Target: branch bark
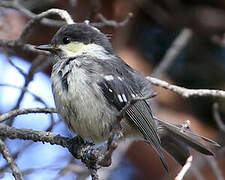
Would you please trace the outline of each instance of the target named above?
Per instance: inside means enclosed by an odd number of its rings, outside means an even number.
[[[0,4],[1,7],[5,8],[9,8],[14,9],[18,11],[28,18],[32,19],[36,17],[36,14],[30,11],[22,6],[16,1],[1,1]],[[44,18],[41,20],[41,24],[53,27],[60,27],[66,23],[64,21],[54,20],[46,18]]]
[[[82,159],[80,160],[87,166],[90,171],[93,178],[94,179],[98,179],[97,170],[101,167],[106,167],[111,165],[111,157],[112,153],[115,149],[117,147],[117,143],[113,143],[112,146],[102,145],[96,148],[94,148],[92,143],[87,142],[78,136],[74,137],[75,138],[70,138],[55,134],[50,132],[38,131],[30,129],[20,129],[8,126],[0,123],[0,136],[4,138],[16,139],[29,140],[36,142],[50,143],[52,145],[59,145],[68,149],[73,156],[78,159]]]
[[[22,175],[19,169],[14,161],[12,156],[9,151],[4,142],[1,138],[0,140],[0,150],[3,156],[8,163],[12,171],[12,173],[15,179],[18,180],[22,180],[22,178],[23,180]]]
[[[18,109],[10,111],[1,115],[0,116],[0,123],[6,120],[14,117],[18,115],[32,113],[56,113],[56,110],[53,108],[32,108],[30,109]]]
[[[201,96],[209,96],[216,97],[225,98],[225,91],[221,90],[217,90],[201,89],[189,89],[182,87],[170,84],[167,82],[156,78],[150,77],[148,75],[147,79],[154,85],[157,86],[162,87],[178,94],[186,98],[188,98],[194,96],[194,97]]]

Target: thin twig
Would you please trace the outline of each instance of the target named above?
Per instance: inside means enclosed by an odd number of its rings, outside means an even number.
[[[63,20],[65,20],[67,24],[73,24],[74,22],[71,17],[68,13],[67,11],[59,9],[50,9],[48,10],[43,12],[37,15],[28,22],[25,27],[18,40],[18,41],[25,42],[28,38],[31,32],[32,28],[36,23],[40,23],[41,20],[46,17],[52,15],[56,15],[60,16]]]
[[[13,175],[16,180],[20,180],[24,179],[22,177],[22,175],[13,159],[8,149],[5,145],[5,144],[2,140],[1,138],[0,141],[0,150],[3,156],[6,160],[8,163],[12,171],[12,173]]]
[[[32,61],[32,65],[31,68],[30,68],[28,73],[25,78],[25,82],[23,86],[23,89],[27,89],[29,85],[29,84],[33,79],[34,76],[37,71],[37,69],[42,62],[43,62],[44,58],[42,55],[38,55],[40,56],[37,56],[33,62]],[[27,91],[21,91],[21,92],[18,98],[17,102],[13,108],[11,109],[17,109],[19,108],[22,101],[26,92]]]
[[[38,51],[40,50],[34,49],[34,46],[29,44],[24,44],[29,36],[32,28],[35,23],[40,22],[46,17],[50,15],[57,15],[61,17],[67,24],[73,24],[74,22],[71,17],[68,13],[67,11],[59,9],[50,9],[41,13],[37,15],[24,8],[14,1],[12,2],[2,1],[1,3],[0,1],[0,6],[3,7],[8,8],[12,8],[18,10],[26,15],[31,19],[26,25],[23,31],[20,36],[17,40],[6,40],[0,39],[0,46],[15,49],[13,50],[18,50],[18,48],[24,51],[29,51],[29,52],[46,54],[48,55],[49,53]]]
[[[47,52],[38,50],[34,48],[36,46],[29,44],[25,44],[20,42],[16,40],[10,40],[4,39],[0,39],[0,47],[9,48],[14,50],[17,51],[19,50],[32,53],[39,54],[49,55],[51,53]]]
[[[187,44],[191,38],[192,36],[192,31],[189,29],[183,29],[174,41],[162,59],[161,63],[157,66],[157,68],[153,71],[152,76],[158,78],[162,76],[162,75],[166,70],[172,63],[181,51]]]
[[[18,156],[22,155],[20,154],[23,153],[25,150],[26,149],[29,147],[30,147],[30,146],[33,142],[32,141],[26,144],[24,144],[18,148],[20,149],[16,151],[18,152],[13,153],[12,156],[12,157],[14,160],[15,161],[18,157]],[[1,167],[0,172],[0,173],[4,173],[4,171],[11,165],[9,164],[5,164],[5,165]]]
[[[106,19],[103,15],[99,13],[97,17],[99,18],[101,22],[97,23],[90,23],[94,26],[99,28],[107,26],[115,28],[123,27],[126,26],[133,16],[133,13],[130,12],[126,18],[121,22],[117,22],[114,20],[110,20]]]
[[[193,158],[194,157],[190,156],[189,157],[186,162],[184,166],[183,166],[181,170],[175,178],[175,180],[182,180],[184,176],[187,172],[191,166],[191,165]]]
[[[16,69],[22,76],[26,77],[26,73],[12,61],[7,52],[5,55],[10,65]]]
[[[39,21],[44,18],[51,15],[57,15],[61,17],[67,24],[73,24],[74,22],[73,20],[67,11],[65,10],[52,8],[37,15],[36,16],[34,19],[38,21]]]
[[[192,167],[194,166],[191,167],[189,172],[192,172],[194,176],[195,176],[197,180],[205,180],[204,176],[202,174],[197,166]]]
[[[218,111],[219,107],[218,103],[214,103],[213,106],[213,115],[216,122],[218,128],[224,133],[225,133],[225,125],[221,118],[220,114],[219,113],[219,109]]]
[[[33,113],[56,113],[56,110],[53,108],[32,108],[30,109],[19,109],[13,110],[9,112],[5,113],[1,115],[0,116],[0,122],[2,122],[8,119],[10,119],[16,116],[24,114]]]
[[[60,170],[59,175],[53,180],[57,180],[60,179],[64,176],[69,172],[75,173],[78,177],[88,177],[90,174],[89,170],[83,166],[76,164],[72,162],[75,159],[73,158],[64,168]]]
[[[14,9],[18,11],[27,17],[31,19],[35,18],[36,16],[36,14],[35,14],[22,6],[18,3],[15,1],[1,1],[0,4],[0,6],[6,8],[10,8]],[[41,21],[41,24],[53,27],[60,27],[66,23],[64,21],[56,20],[45,18],[44,17]]]
[[[151,77],[147,76],[149,77],[145,77],[154,85],[157,86],[162,87],[178,94],[186,98],[193,96],[209,96],[216,97],[225,98],[225,91],[221,90],[217,90],[201,89],[189,89],[170,84],[168,82],[155,78]]]
[[[221,170],[217,163],[215,158],[213,157],[205,157],[212,168],[214,173],[215,173],[216,177],[217,180],[224,180],[222,171]]]
[[[0,83],[0,86],[2,86],[14,88],[19,89],[26,92],[27,93],[34,97],[35,100],[41,103],[45,106],[47,107],[47,105],[41,97],[28,90],[28,89],[23,87],[19,87],[15,85],[9,84]]]
[[[125,154],[127,151],[127,150],[130,146],[130,144],[134,141],[130,140],[125,142],[123,141],[117,143],[119,143],[115,153],[113,157],[113,163],[108,167],[103,169],[103,168],[98,170],[98,174],[101,180],[102,179],[108,179],[110,178],[112,173],[118,168],[120,164],[123,160],[123,158]]]

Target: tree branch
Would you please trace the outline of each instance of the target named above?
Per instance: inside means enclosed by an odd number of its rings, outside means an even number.
[[[189,29],[183,29],[180,33],[176,38],[170,47],[167,51],[163,58],[161,62],[156,68],[153,72],[152,75],[152,76],[157,77],[161,77],[162,75],[166,70],[172,63],[173,59],[174,61],[175,59],[181,51],[187,44],[191,38],[192,36],[192,31]]]
[[[52,15],[57,15],[61,17],[67,24],[73,24],[74,22],[71,17],[68,13],[67,11],[59,9],[50,9],[48,10],[43,12],[37,15],[30,20],[26,25],[18,40],[18,41],[25,42],[28,38],[32,29],[32,28],[36,23],[40,23],[41,20],[46,17]]]
[[[36,46],[29,44],[25,44],[20,42],[16,40],[10,40],[4,39],[0,39],[0,47],[2,47],[12,49],[16,51],[20,50],[23,51],[38,54],[36,53],[41,54],[49,55],[50,53],[38,50],[34,48]]]
[[[45,106],[47,107],[47,105],[41,97],[28,90],[26,87],[20,87],[10,84],[8,84],[0,83],[0,86],[2,86],[14,88],[18,89],[29,94],[34,97],[34,99],[41,103]]]
[[[32,108],[30,109],[19,109],[13,110],[9,112],[5,113],[1,115],[0,116],[0,122],[2,122],[6,120],[14,117],[18,115],[26,114],[31,113],[56,113],[56,110],[53,108]]]
[[[12,153],[12,157],[15,161],[18,157],[19,156],[20,156],[23,151],[24,153],[25,149],[29,148],[27,147],[31,147],[30,146],[33,142],[30,142],[26,144],[23,144],[23,147],[22,145],[18,151],[17,149],[17,152]],[[6,170],[10,165],[11,164],[5,164],[5,165],[1,167],[0,172],[0,173],[4,173]]]
[[[38,142],[49,143],[53,145],[59,145],[68,149],[75,158],[80,159],[87,166],[90,171],[93,178],[96,179],[98,178],[97,174],[97,169],[100,167],[106,167],[111,165],[111,156],[117,145],[115,143],[110,146],[102,145],[96,148],[92,148],[93,144],[91,143],[86,142],[78,136],[74,138],[69,138],[54,134],[54,133],[49,132],[39,131],[28,129],[20,129],[8,126],[0,123],[0,136],[4,137],[5,138],[16,139],[31,140],[35,142]],[[110,156],[108,155],[111,154]]]
[[[190,168],[191,166],[191,165],[193,158],[192,156],[189,156],[185,164],[182,168],[181,170],[175,178],[175,180],[182,180],[184,176]]]
[[[22,180],[22,178],[23,180],[22,175],[13,159],[13,158],[5,144],[2,140],[1,138],[0,140],[0,150],[4,158],[5,158],[9,165],[12,171],[12,173],[15,179],[18,180]]]
[[[162,87],[178,94],[186,98],[194,96],[196,97],[199,96],[209,96],[216,97],[225,98],[225,91],[221,90],[217,90],[201,89],[189,89],[170,84],[168,82],[155,78],[151,77],[147,76],[149,77],[145,77],[154,85],[157,86]]]
[[[28,18],[32,19],[36,17],[36,14],[35,14],[22,6],[18,3],[16,2],[18,1],[1,1],[0,4],[1,7],[14,9],[18,11]],[[66,23],[64,21],[54,20],[46,18],[44,18],[41,20],[41,24],[53,27],[60,27]]]
[[[61,17],[67,24],[73,24],[74,22],[71,17],[68,13],[67,11],[59,9],[50,9],[41,13],[37,15],[33,13],[21,6],[15,1],[10,2],[6,1],[1,1],[0,4],[1,7],[10,8],[12,8],[20,11],[21,12],[22,12],[31,19],[26,25],[23,31],[20,36],[17,40],[8,40],[0,39],[0,46],[3,47],[10,48],[16,50],[20,49],[21,50],[30,52],[35,53],[44,54],[48,55],[50,53],[43,52],[34,48],[34,46],[29,44],[25,44],[26,41],[30,34],[32,28],[34,24],[39,23],[41,23],[44,18],[50,15],[57,15]]]
[[[37,141],[41,142],[45,143],[44,142],[52,144],[60,145],[63,147],[69,147],[70,143],[70,138],[69,138],[54,134],[50,132],[39,131],[28,129],[20,129],[8,126],[9,125],[0,124],[0,136],[12,139],[16,139],[31,140],[37,142]]]
[[[100,28],[105,26],[114,27],[112,28],[117,28],[121,27],[126,26],[133,16],[133,13],[130,12],[126,18],[122,21],[121,22],[117,22],[114,20],[110,20],[106,19],[103,15],[99,13],[97,17],[99,18],[101,22],[97,23],[90,23],[94,26]]]
[[[98,179],[97,171],[99,167],[108,166],[111,164],[111,156],[116,147],[117,146],[100,146],[94,149],[92,144],[85,142],[78,137],[73,138],[73,139],[54,134],[50,132],[38,131],[26,129],[17,129],[0,123],[0,136],[4,138],[29,140],[49,143],[59,145],[68,149],[74,157],[82,160],[89,169],[93,179]],[[17,1],[1,1],[0,6],[2,7],[15,9],[22,13],[27,17],[31,19],[26,25],[18,40],[8,40],[0,39],[0,46],[7,48],[35,53],[48,55],[48,53],[34,49],[33,45],[25,43],[29,35],[34,24],[39,23],[50,26],[55,26],[59,27],[66,23],[61,21],[45,18],[51,14],[55,14],[58,15],[65,20],[68,25],[74,23],[71,17],[66,11],[58,9],[51,9],[37,15],[18,4]],[[161,80],[155,78],[147,77],[152,84],[165,88],[187,98],[193,96],[204,96],[225,97],[225,91],[220,90],[196,89],[189,89],[173,85]],[[165,55],[162,62],[157,69],[154,74],[162,74],[169,65],[186,44],[191,36],[191,32],[186,29],[184,29],[177,38]],[[52,108],[34,108],[32,109],[17,109],[4,114],[0,115],[0,122],[7,120],[21,114],[34,113],[54,113],[57,111]],[[99,14],[100,23],[92,23],[92,25],[99,27],[106,26],[110,26],[115,28],[125,26],[130,20],[133,14],[129,14],[125,20],[121,22],[117,22],[113,20],[107,20],[103,15]],[[10,158],[6,161],[8,161],[15,176],[18,171],[14,170],[16,166]],[[187,162],[187,166],[182,168],[182,178],[189,168],[191,164],[191,160]],[[35,67],[31,72],[32,76],[28,77],[27,84],[30,84],[29,77],[30,79],[37,70]],[[1,139],[0,148],[2,149],[6,148],[3,141]],[[27,86],[23,86],[24,92]],[[20,98],[23,99],[23,94]]]
[[[45,59],[42,55],[38,55],[35,59],[36,60],[32,61],[32,65],[29,70],[29,71],[25,77],[25,81],[22,89],[27,89],[30,83],[33,79],[36,72],[39,72],[37,71],[42,69],[39,69],[43,67],[41,65]],[[18,98],[17,102],[13,108],[14,109],[19,109],[20,105],[22,101],[26,91],[21,91],[21,92]]]
[[[213,170],[216,176],[216,179],[219,180],[224,180],[222,171],[221,170],[215,158],[216,157],[205,157]]]
[[[219,113],[219,107],[218,103],[214,103],[213,106],[213,115],[216,122],[218,128],[224,133],[225,133],[225,124],[223,122]]]

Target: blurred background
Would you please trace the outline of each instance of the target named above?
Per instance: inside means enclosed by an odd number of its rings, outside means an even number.
[[[36,0],[10,0],[6,1],[0,0],[0,39],[14,40],[18,38],[29,20],[25,12],[11,8],[7,8],[3,3],[16,4],[34,14],[38,14],[51,8],[58,8],[67,10],[76,22],[81,22],[88,20],[110,37],[115,52],[132,67],[146,75],[151,75],[182,87],[197,89],[203,88],[210,89],[225,89],[225,0],[161,0],[157,1],[153,0],[51,0],[40,1]],[[51,71],[51,62],[47,56],[29,52],[17,47],[12,48],[0,47],[0,112],[4,113],[13,109],[37,107],[54,107],[54,102],[51,90],[51,82],[49,78]],[[88,179],[88,173],[79,161],[74,159],[67,150],[59,146],[19,140],[11,140],[5,139],[6,144],[23,174],[25,179],[47,179],[51,180],[62,179]],[[201,97],[184,98],[167,90],[157,87],[153,87],[158,94],[153,103],[153,110],[158,118],[175,123],[183,123],[187,120],[191,120],[191,129],[195,132],[215,140],[224,145],[225,132],[220,132],[213,115],[213,104],[218,102],[220,115],[223,120],[225,113],[225,103],[223,98]],[[113,156],[113,165],[109,168],[103,168],[99,174],[101,179],[117,179],[122,180],[139,179],[143,180],[152,179],[168,179],[174,177],[182,167],[170,157],[166,156],[169,165],[170,175],[167,174],[152,147],[142,142],[129,142],[120,144]],[[29,114],[16,117],[5,123],[14,127],[48,131],[71,137],[74,136],[66,128],[57,115],[35,114]],[[204,157],[198,153],[192,152],[194,158],[192,166],[184,179],[218,179],[218,174],[212,164],[212,159]],[[53,25],[35,24],[29,37],[25,42],[33,45],[48,44],[56,31],[62,25],[61,21]],[[225,165],[224,150],[212,149],[216,154],[214,161],[216,169],[220,171],[220,178],[225,179]],[[0,179],[14,179],[5,160],[0,155]],[[179,49],[163,70],[160,65],[168,56],[168,52],[177,48]],[[104,24],[104,18],[122,23],[116,27],[109,24]],[[59,17],[51,16],[50,18],[58,21]],[[130,12],[134,13],[132,18],[128,17]]]

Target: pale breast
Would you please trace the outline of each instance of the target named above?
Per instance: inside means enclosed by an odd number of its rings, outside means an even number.
[[[59,113],[61,117],[65,122],[70,129],[84,138],[90,139],[94,141],[102,141],[108,139],[111,124],[115,121],[114,114],[111,112],[109,112],[104,101],[103,97],[97,95],[101,92],[96,91],[100,91],[94,79],[90,79],[85,71],[81,68],[74,66],[74,64],[65,66],[63,70],[59,71],[54,69],[59,69],[59,65],[56,64],[51,76],[52,81],[53,85],[53,90],[56,106]]]

